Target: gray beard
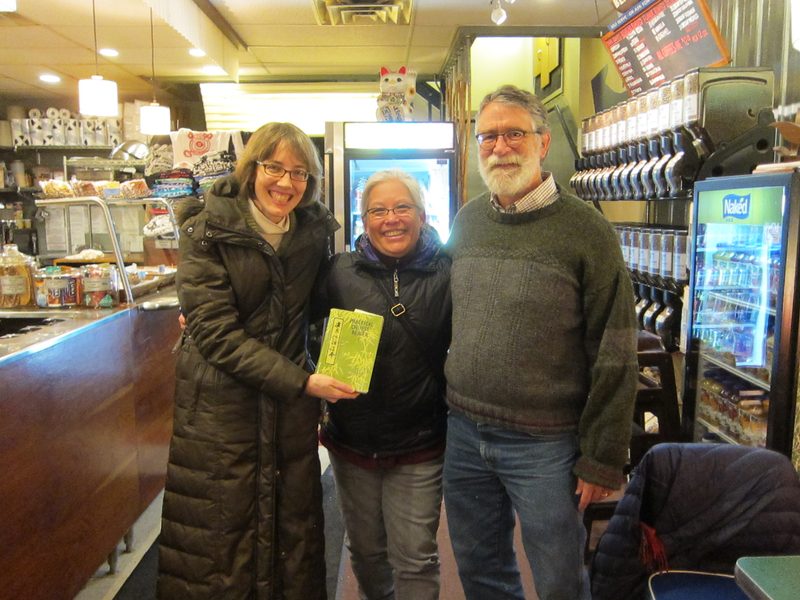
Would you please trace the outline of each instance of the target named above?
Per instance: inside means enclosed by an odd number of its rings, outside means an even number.
[[[524,162],[516,168],[513,172],[509,173],[487,167],[483,161],[479,161],[479,171],[481,176],[488,188],[494,195],[501,196],[514,196],[523,191],[527,188],[530,182],[530,176],[526,171]]]

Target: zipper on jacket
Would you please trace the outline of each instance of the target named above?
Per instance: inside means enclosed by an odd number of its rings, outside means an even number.
[[[398,302],[391,307],[390,310],[393,316],[398,317],[405,313],[406,309],[404,305],[399,301],[399,277],[397,268],[395,267],[393,274],[393,280],[394,298],[398,298]]]

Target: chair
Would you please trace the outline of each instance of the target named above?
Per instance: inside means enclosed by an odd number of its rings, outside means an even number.
[[[638,463],[643,455],[655,444],[665,442],[676,442],[681,440],[680,422],[674,368],[671,354],[666,352],[659,337],[651,333],[640,331],[638,339],[638,351],[637,355],[640,372],[639,377],[629,453],[629,461],[626,467],[626,475]],[[610,519],[616,507],[618,498],[614,496],[607,500],[593,503],[584,511],[583,522],[587,532],[583,559],[588,563],[591,558],[590,544],[593,524],[597,521],[606,521]],[[658,422],[657,432],[647,431],[646,413],[653,414]],[[658,370],[658,379],[652,376],[653,368]]]
[[[749,600],[747,595],[743,592],[736,582],[733,576],[725,574],[685,571],[667,571],[655,573],[648,578],[649,600],[706,600],[710,599],[729,600]]]
[[[590,569],[593,600],[613,600],[644,597],[650,573],[661,571],[652,598],[728,598],[722,593],[689,596],[690,591],[714,583],[730,586],[727,578],[706,579],[702,573],[732,575],[736,560],[742,556],[800,554],[800,480],[789,458],[770,450],[722,444],[693,444],[670,443],[656,445],[647,452],[633,472],[630,482],[597,546]],[[658,586],[677,583],[685,586],[681,596],[659,596]],[[682,570],[701,572],[694,582],[678,576]]]

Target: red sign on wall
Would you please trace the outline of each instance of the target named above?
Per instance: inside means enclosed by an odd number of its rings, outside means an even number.
[[[622,21],[611,31],[604,35],[602,39],[631,95],[666,82],[696,67],[721,66],[730,62],[730,54],[711,15],[705,0],[657,0],[651,3],[641,2],[646,7],[637,12],[636,8],[632,9],[633,16]]]

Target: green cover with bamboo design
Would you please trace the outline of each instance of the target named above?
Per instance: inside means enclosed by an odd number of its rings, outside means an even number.
[[[323,339],[321,351],[316,370],[317,373],[326,374],[350,385],[359,392],[366,393],[369,387],[384,320],[382,316],[362,311],[352,311],[340,309],[331,309]]]

